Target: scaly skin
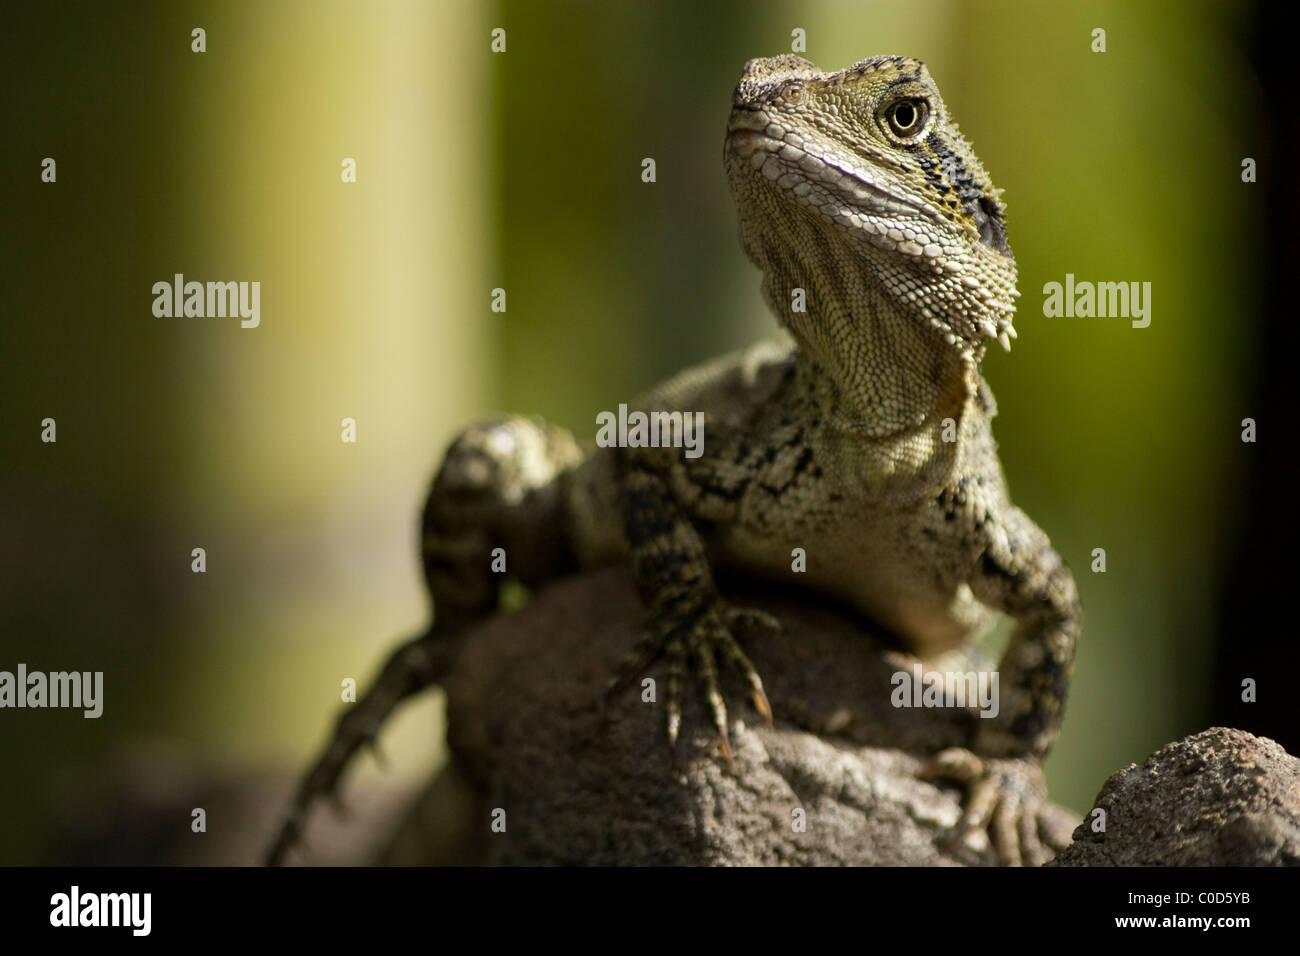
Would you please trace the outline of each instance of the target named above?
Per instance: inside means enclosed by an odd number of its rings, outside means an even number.
[[[1058,731],[1081,619],[1075,584],[1044,533],[1009,500],[989,424],[997,409],[978,368],[987,338],[1011,347],[1016,275],[998,193],[949,114],[923,65],[907,58],[876,57],[829,75],[797,56],[749,61],[733,97],[724,155],[746,253],[762,271],[764,298],[794,342],[759,347],[680,374],[632,407],[705,413],[704,455],[687,459],[678,448],[591,448],[537,419],[511,418],[470,427],[449,450],[425,509],[424,560],[438,623],[397,654],[373,690],[342,718],[333,741],[305,783],[272,859],[291,846],[312,799],[331,790],[352,752],[374,736],[392,706],[451,667],[456,634],[497,606],[500,576],[490,572],[490,549],[505,547],[512,571],[533,586],[569,570],[629,559],[647,612],[647,629],[611,687],[622,688],[660,656],[669,662],[665,710],[670,742],[680,731],[682,685],[689,669],[701,677],[725,761],[731,761],[719,667],[733,666],[747,679],[758,712],[771,719],[762,683],[734,637],[746,627],[780,627],[767,614],[730,607],[716,592],[713,571],[723,567],[798,584],[850,603],[925,658],[979,637],[999,610],[1018,624],[1002,660],[1000,713],[993,719],[974,719],[970,747],[938,753],[926,771],[969,786],[965,815],[953,837],[985,828],[1004,863],[1040,863],[1051,854],[1038,839],[1037,814],[1046,796],[1039,765]],[[793,548],[807,551],[807,572],[791,574]]]

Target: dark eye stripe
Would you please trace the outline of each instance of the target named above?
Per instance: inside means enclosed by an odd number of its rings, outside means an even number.
[[[920,82],[920,78],[919,71],[904,74],[889,83],[887,89],[892,89],[895,87],[906,84],[916,84]]]
[[[979,182],[967,167],[961,155],[947,143],[936,131],[924,140],[929,152],[939,160],[939,169],[926,169],[927,178],[932,184],[946,179],[955,189],[959,201],[980,232],[982,243],[1005,255],[1010,255],[1010,248],[1007,242],[1002,210],[999,204],[987,194],[986,184]]]

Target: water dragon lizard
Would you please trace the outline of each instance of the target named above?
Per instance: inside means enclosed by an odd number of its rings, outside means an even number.
[[[809,561],[797,584],[851,605],[924,659],[974,639],[1000,611],[1016,624],[998,668],[1002,700],[995,720],[973,720],[969,746],[936,754],[929,770],[967,785],[964,815],[953,834],[985,830],[1003,863],[1039,863],[1052,853],[1040,840],[1034,816],[1046,795],[1039,765],[1059,729],[1081,617],[1075,582],[1046,535],[1009,499],[990,426],[996,408],[979,366],[989,339],[1010,349],[1017,281],[999,192],[953,121],[924,65],[914,59],[881,55],[829,74],[796,55],[748,61],[733,97],[723,152],[745,252],[762,272],[762,295],[790,337],[685,372],[646,395],[636,408],[705,413],[705,454],[690,459],[678,447],[598,448],[534,417],[507,417],[472,425],[452,443],[436,476],[423,513],[423,564],[435,611],[434,625],[393,654],[367,695],[341,717],[331,741],[304,781],[269,858],[277,862],[294,843],[315,798],[332,792],[352,755],[375,736],[396,703],[437,681],[453,663],[450,637],[497,610],[502,578],[490,568],[493,548],[505,548],[512,572],[531,587],[575,570],[629,561],[647,614],[644,637],[619,670],[612,695],[660,658],[668,664],[664,716],[670,744],[680,735],[683,685],[694,675],[707,697],[723,761],[731,761],[720,667],[738,670],[761,716],[772,719],[763,684],[737,639],[749,627],[781,627],[769,615],[729,605],[713,583],[717,568],[790,581],[792,548],[805,548]]]

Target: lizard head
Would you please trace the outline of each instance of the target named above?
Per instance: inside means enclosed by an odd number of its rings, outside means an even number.
[[[844,364],[846,354],[878,354],[879,348],[943,348],[966,363],[979,360],[988,337],[1009,348],[1013,330],[1016,269],[1005,235],[1003,203],[970,145],[959,132],[922,62],[894,56],[871,57],[837,73],[824,73],[799,56],[749,60],[734,94],[724,154],[728,177],[738,206],[744,251],[764,272],[764,291],[769,304],[801,344],[832,364]],[[809,300],[806,314],[792,307],[792,289],[803,288]]]

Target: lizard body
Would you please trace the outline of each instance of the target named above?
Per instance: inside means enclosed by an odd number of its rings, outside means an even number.
[[[997,718],[973,721],[970,747],[937,755],[930,772],[959,779],[971,787],[959,834],[986,828],[1005,862],[1042,861],[1034,817],[1045,795],[1039,765],[1059,727],[1081,615],[1073,580],[1043,532],[1009,500],[990,425],[997,408],[978,368],[988,338],[1010,347],[1017,271],[1006,240],[1001,200],[918,60],[877,56],[832,74],[790,55],[749,61],[733,96],[724,156],[746,253],[763,272],[763,297],[791,337],[785,345],[763,345],[682,373],[638,401],[637,409],[704,413],[704,455],[690,459],[672,447],[595,448],[538,419],[513,417],[471,426],[450,446],[424,513],[424,565],[437,616],[432,629],[397,652],[368,696],[342,717],[335,738],[304,784],[273,858],[292,844],[311,799],[332,788],[345,763],[400,699],[436,680],[449,665],[450,636],[497,608],[500,578],[489,569],[492,548],[505,547],[513,573],[532,586],[576,569],[629,560],[648,616],[645,636],[622,667],[614,687],[624,686],[660,657],[669,663],[665,710],[670,742],[680,733],[682,687],[691,670],[701,678],[726,761],[731,760],[719,669],[734,666],[747,681],[759,712],[771,720],[762,684],[735,638],[748,627],[780,627],[766,615],[727,605],[713,582],[717,568],[790,581],[792,549],[805,549],[808,569],[793,582],[850,604],[920,657],[931,657],[981,635],[999,610],[1018,625],[1000,665],[1002,700]]]

